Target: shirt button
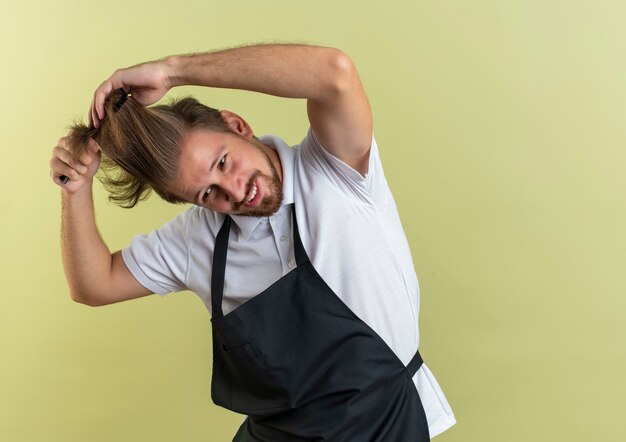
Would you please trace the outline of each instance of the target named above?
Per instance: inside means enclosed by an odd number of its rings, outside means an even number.
[[[286,240],[286,236],[284,235],[283,234],[280,238],[280,241],[284,241]]]
[[[288,263],[288,267],[290,268],[293,268],[295,264],[294,260],[292,260]]]

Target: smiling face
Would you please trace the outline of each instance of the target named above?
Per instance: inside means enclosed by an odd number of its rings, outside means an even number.
[[[172,184],[170,191],[185,201],[222,213],[250,216],[269,216],[279,209],[283,198],[282,185],[282,170],[279,157],[275,150],[263,144],[252,136],[251,131],[243,134],[216,132],[196,127],[188,133],[182,146],[177,180]]]

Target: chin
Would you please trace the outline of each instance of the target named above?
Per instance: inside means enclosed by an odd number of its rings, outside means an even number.
[[[244,206],[243,209],[245,210],[240,210],[236,215],[255,217],[265,217],[270,216],[274,214],[279,210],[282,203],[282,194],[280,199],[276,199],[272,198],[270,199],[264,198],[257,207],[249,208]]]

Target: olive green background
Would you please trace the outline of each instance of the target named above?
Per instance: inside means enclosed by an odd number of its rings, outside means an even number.
[[[74,118],[86,120],[92,93],[116,69],[176,53],[199,52],[252,43],[293,42],[339,47],[353,57],[369,97],[382,159],[411,247],[421,289],[421,350],[455,412],[458,423],[436,439],[440,441],[626,441],[622,417],[626,406],[625,285],[626,231],[625,190],[626,4],[616,1],[497,0],[453,1],[178,1],[94,2],[61,0],[54,2],[4,2],[0,16],[1,73],[0,92],[1,199],[0,254],[3,288],[0,303],[0,439],[4,441],[227,441],[242,418],[210,404],[210,321],[203,303],[192,292],[155,296],[94,309],[74,302],[69,298],[60,257],[60,189],[48,178],[50,152]],[[192,94],[207,104],[241,113],[257,134],[277,133],[295,145],[308,129],[304,102],[239,91],[186,87],[172,90],[166,97]],[[98,182],[95,193],[98,227],[112,251],[126,246],[135,234],[151,231],[185,208],[162,203],[156,196],[131,211],[111,205]]]

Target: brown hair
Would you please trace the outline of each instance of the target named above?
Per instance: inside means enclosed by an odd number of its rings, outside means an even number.
[[[171,100],[166,104],[149,107],[144,107],[132,99],[132,93],[118,111],[114,113],[114,107],[123,96],[113,93],[106,98],[104,105],[106,114],[99,128],[91,128],[79,122],[69,127],[68,140],[69,149],[74,158],[78,158],[89,146],[88,141],[90,137],[96,141],[102,152],[99,172],[97,177],[109,193],[109,201],[125,208],[131,208],[148,197],[152,189],[165,201],[176,204],[186,203],[167,190],[177,176],[181,147],[184,137],[189,130],[196,128],[204,128],[219,132],[232,132],[223,119],[220,112],[199,102],[191,96]]]

